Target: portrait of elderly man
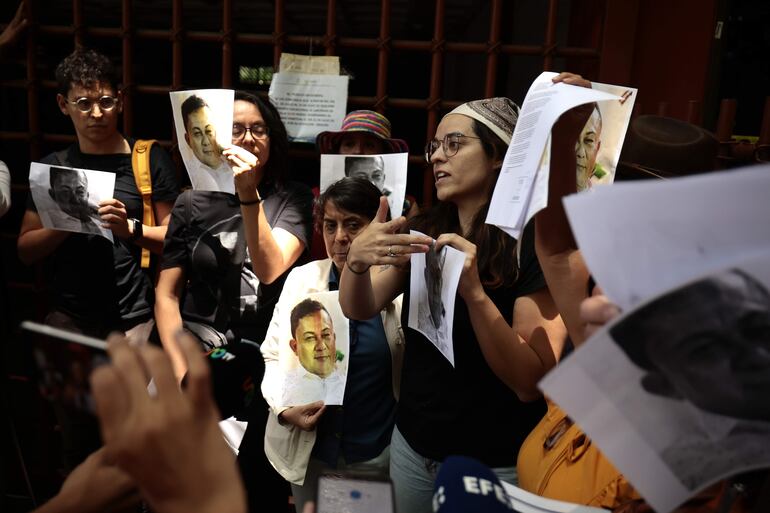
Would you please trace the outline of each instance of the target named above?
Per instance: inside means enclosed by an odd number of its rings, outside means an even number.
[[[85,172],[81,170],[51,166],[49,180],[50,185],[49,194],[62,212],[54,211],[50,212],[51,221],[56,229],[101,235],[103,231],[100,227],[101,219],[98,214],[98,206],[89,202],[88,178]]]
[[[181,113],[185,131],[184,138],[195,158],[185,160],[194,190],[215,190],[234,193],[233,173],[230,167],[222,157],[222,148],[217,141],[217,132],[212,111],[205,99],[194,94],[185,99],[181,106]]]
[[[770,332],[770,295],[764,285],[744,271],[731,269],[684,286],[636,310],[610,329],[611,336],[635,365],[644,371],[640,385],[649,394],[670,399],[682,404],[671,406],[677,420],[671,420],[681,432],[662,451],[661,457],[688,488],[695,489],[729,473],[732,468],[754,468],[770,465]]]
[[[583,128],[576,143],[577,173],[577,190],[580,191],[591,187],[592,183],[592,176],[599,180],[607,174],[596,160],[601,146],[601,137],[603,120],[598,105],[595,105],[594,110]]]
[[[366,179],[378,188],[384,196],[389,196],[392,192],[385,184],[386,177],[384,159],[379,156],[347,156],[345,160],[345,176],[350,177],[358,177]]]
[[[344,353],[337,349],[337,337],[331,315],[322,303],[314,299],[307,298],[295,305],[290,314],[291,337],[289,344],[291,351],[295,354],[300,365],[296,370],[287,373],[284,386],[283,400],[284,406],[306,404],[323,399],[328,404],[341,404],[344,395],[345,377],[337,368],[338,361],[343,361],[345,357]],[[338,397],[338,402],[334,399]]]

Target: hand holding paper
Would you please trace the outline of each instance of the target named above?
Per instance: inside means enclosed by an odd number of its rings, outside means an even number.
[[[587,88],[588,82],[577,75],[564,73],[558,76],[554,73],[545,72],[534,81],[527,94],[495,189],[486,222],[498,226],[515,238],[519,238],[524,226],[535,214],[547,204],[549,164],[551,142],[550,135],[552,127],[562,114],[577,106],[605,100],[622,100],[621,96]],[[567,132],[577,140],[579,132],[577,128],[578,122],[586,113],[581,110],[564,119],[557,129],[559,134]],[[625,134],[625,125],[621,129]],[[627,110],[632,103],[625,106]]]

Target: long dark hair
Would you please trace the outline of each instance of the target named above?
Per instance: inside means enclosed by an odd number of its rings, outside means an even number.
[[[289,170],[289,144],[286,129],[275,106],[270,102],[265,102],[256,95],[245,91],[237,90],[234,99],[249,102],[256,106],[260,112],[268,128],[269,133],[270,155],[264,173],[263,183],[271,183],[279,187],[288,178]]]
[[[411,227],[435,238],[442,233],[455,233],[462,236],[477,246],[477,263],[482,284],[487,288],[509,287],[514,284],[518,276],[518,268],[516,256],[517,241],[498,228],[485,223],[492,195],[500,170],[500,165],[492,169],[495,177],[490,186],[487,201],[474,216],[468,233],[462,233],[457,208],[452,202],[439,201],[428,211],[415,217],[410,223]],[[508,145],[481,122],[473,120],[472,127],[475,134],[479,137],[484,152],[492,161],[502,161]]]

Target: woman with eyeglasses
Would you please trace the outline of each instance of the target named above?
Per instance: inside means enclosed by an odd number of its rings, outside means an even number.
[[[244,339],[259,343],[263,340],[277,299],[289,270],[308,250],[311,233],[312,192],[304,185],[288,180],[288,138],[277,108],[253,94],[237,91],[235,95],[231,146],[222,153],[232,168],[236,195],[219,191],[184,191],[174,205],[164,246],[160,276],[157,284],[155,313],[159,338],[170,357],[177,377],[181,381],[187,366],[173,334],[182,327],[196,336],[204,349],[238,343]],[[248,411],[228,412],[225,416],[236,414],[239,419],[249,419],[249,427],[244,436],[243,426],[231,421],[226,426],[227,441],[239,452],[239,462],[252,506],[286,507],[288,488],[265,459],[262,443],[267,410],[264,400],[255,400],[249,405]]]
[[[288,173],[288,141],[285,128],[275,107],[254,95],[240,91],[235,94],[232,145],[222,151],[232,169],[236,195],[218,191],[184,191],[174,206],[164,246],[162,268],[156,289],[156,316],[159,338],[172,360],[177,377],[181,379],[187,369],[173,335],[182,326],[196,335],[205,347],[214,347],[245,338],[259,342],[263,339],[274,303],[278,296],[286,273],[307,250],[310,233],[311,193],[305,186],[284,179]]]
[[[383,212],[352,242],[340,283],[340,301],[344,314],[353,319],[366,318],[404,291],[402,322],[406,326],[410,299],[409,263],[411,254],[449,246],[466,254],[454,306],[452,336],[455,365],[451,365],[432,343],[418,331],[405,327],[406,342],[400,394],[392,442],[390,476],[394,483],[399,513],[430,511],[434,480],[443,459],[454,454],[474,457],[492,468],[503,481],[515,484],[517,455],[520,445],[546,410],[536,385],[542,376],[558,362],[567,336],[535,254],[534,223],[529,224],[518,241],[485,222],[492,195],[518,116],[518,107],[508,98],[493,98],[465,103],[444,116],[437,128],[436,135],[426,146],[425,159],[432,165],[438,202],[432,209],[409,222],[410,228],[424,232],[428,237],[405,234],[405,218],[384,222]],[[574,147],[579,128],[572,138],[554,139],[552,165],[565,162],[571,154],[571,170],[575,165]],[[372,266],[390,265],[385,271],[373,272]]]
[[[380,190],[365,178],[346,177],[328,187],[317,200],[314,212],[315,228],[322,233],[327,257],[296,268],[290,273],[274,312],[267,336],[261,348],[265,361],[265,374],[262,384],[262,392],[271,408],[266,428],[265,451],[272,464],[291,485],[296,510],[302,512],[305,502],[315,499],[318,475],[327,470],[387,475],[389,466],[389,447],[394,420],[403,344],[400,316],[401,298],[390,301],[368,319],[350,322],[350,360],[342,406],[324,406],[322,401],[290,407],[281,407],[281,398],[285,384],[279,366],[279,345],[288,343],[286,322],[294,305],[312,293],[336,290],[350,245],[374,218],[379,206]]]

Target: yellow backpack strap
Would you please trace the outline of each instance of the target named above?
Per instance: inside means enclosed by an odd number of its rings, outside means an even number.
[[[132,167],[137,188],[142,197],[143,209],[142,223],[146,226],[155,226],[154,213],[152,203],[152,189],[150,155],[152,146],[157,140],[137,140],[134,145],[132,153]],[[150,252],[147,248],[142,248],[141,255],[141,268],[148,268],[150,264]]]

